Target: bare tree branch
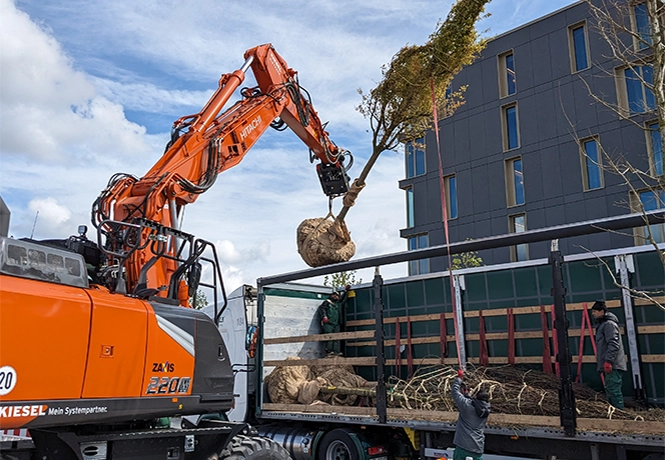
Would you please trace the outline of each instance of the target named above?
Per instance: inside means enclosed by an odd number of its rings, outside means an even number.
[[[592,251],[582,246],[579,247],[595,256],[598,261],[603,265],[611,278],[614,285],[619,288],[627,290],[630,294],[631,298],[646,300],[656,306],[665,311],[665,306],[659,301],[658,297],[662,296],[665,291],[661,290],[652,292],[648,291],[638,290],[623,284],[617,279],[613,270],[606,261]]]

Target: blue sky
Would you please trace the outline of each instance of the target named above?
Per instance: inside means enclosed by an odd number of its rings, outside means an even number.
[[[199,111],[217,86],[219,76],[241,67],[245,49],[269,42],[299,74],[300,84],[310,92],[314,105],[336,144],[353,152],[356,160],[351,177],[360,173],[371,147],[367,121],[354,109],[360,101],[357,89],[370,90],[380,78],[380,68],[405,44],[422,44],[448,12],[451,1],[407,0],[288,0],[229,1],[117,0],[0,0],[0,193],[12,212],[10,234],[20,238],[34,233],[34,238],[63,238],[75,232],[78,224],[89,224],[90,205],[115,171],[142,176],[161,155],[173,120]],[[292,133],[268,131],[238,166],[222,174],[213,188],[185,211],[185,230],[217,243],[228,289],[255,282],[256,278],[306,268],[296,250],[295,229],[303,219],[327,214],[327,198],[322,194],[306,148]],[[350,211],[346,222],[358,247],[356,258],[405,250],[406,242],[398,236],[405,224],[404,193],[396,185],[404,177],[403,154],[386,151],[376,164],[355,207]],[[487,9],[491,16],[478,24],[487,37],[499,34],[573,3],[561,0],[493,0]],[[407,275],[404,264],[384,268],[386,278]],[[358,274],[367,281],[372,274]]]

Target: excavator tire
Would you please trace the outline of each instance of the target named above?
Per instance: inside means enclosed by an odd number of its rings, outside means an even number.
[[[286,449],[276,442],[271,439],[257,436],[252,437],[241,435],[237,435],[231,441],[225,449],[219,455],[219,460],[292,460],[292,458]]]

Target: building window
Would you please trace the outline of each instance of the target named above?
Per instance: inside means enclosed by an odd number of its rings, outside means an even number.
[[[422,260],[409,261],[409,275],[414,275],[425,274],[429,273],[429,259],[420,259]],[[422,235],[414,236],[408,238],[408,249],[411,250],[426,248],[429,246],[428,241],[428,237],[427,233]]]
[[[586,191],[598,189],[603,187],[603,181],[601,151],[598,141],[595,138],[580,140],[581,157],[583,176],[584,190]]]
[[[414,202],[414,198],[413,187],[406,189],[407,197],[406,203],[407,205],[407,228],[411,228],[415,226]]]
[[[569,28],[569,39],[572,68],[573,72],[577,72],[588,68],[589,66],[587,39],[585,24],[579,24]]]
[[[646,48],[652,45],[650,22],[649,16],[646,3],[638,3],[633,6],[631,18],[632,28],[635,33],[634,38],[636,50],[638,50]]]
[[[522,164],[522,157],[512,158],[513,159],[506,160],[505,165],[506,188],[507,198],[507,202],[509,207],[521,205],[525,204],[524,180]]]
[[[655,110],[656,105],[655,96],[653,92],[653,69],[651,65],[618,68],[617,73],[617,87],[620,105],[627,115],[631,115],[645,112]]]
[[[519,214],[515,215],[509,216],[509,229],[510,233],[521,233],[526,231],[526,218],[525,214]],[[528,244],[524,243],[511,247],[511,260],[514,262],[524,261],[529,259],[528,250]]]
[[[665,208],[665,190],[659,189],[650,189],[631,194],[631,206],[633,212],[643,212],[656,210]],[[665,243],[665,224],[661,223],[634,229],[635,239],[635,245],[641,245],[655,243]]]
[[[647,123],[647,143],[649,155],[649,159],[651,174],[655,176],[659,176],[664,174],[664,164],[663,141],[661,133],[658,123],[652,123]]]
[[[515,68],[514,55],[512,51],[509,51],[498,56],[499,80],[500,97],[505,97],[516,93],[516,87]]]
[[[455,219],[458,217],[457,204],[456,176],[454,174],[444,177],[445,194],[447,215],[448,219]]]
[[[421,138],[415,141],[409,142],[406,145],[406,174],[407,178],[411,178],[417,176],[425,174],[425,148],[424,139]]]
[[[519,137],[518,120],[517,107],[516,103],[511,105],[502,107],[503,145],[504,151],[515,149],[519,147]]]

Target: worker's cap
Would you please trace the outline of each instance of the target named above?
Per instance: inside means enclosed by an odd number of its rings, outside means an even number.
[[[330,295],[331,297],[334,296],[339,297],[339,293],[335,291],[336,292],[334,292]]]
[[[488,392],[484,390],[480,390],[475,396],[475,398],[481,401],[489,402],[490,396]]]
[[[599,300],[595,302],[591,308],[593,310],[602,311],[606,311],[607,309],[607,307],[604,301],[600,300]]]

